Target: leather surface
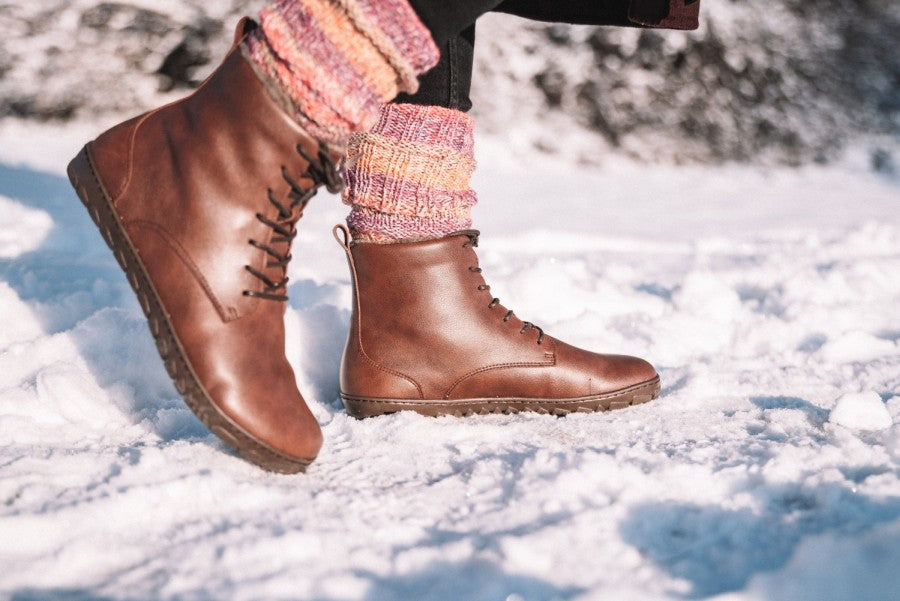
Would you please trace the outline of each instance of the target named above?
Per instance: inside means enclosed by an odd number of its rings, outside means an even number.
[[[244,296],[244,290],[263,291],[263,283],[244,268],[248,264],[279,282],[284,276],[283,267],[267,266],[271,257],[248,243],[252,239],[287,253],[290,244],[271,242],[275,232],[256,217],[257,213],[277,221],[279,211],[268,199],[269,189],[287,205],[290,186],[281,175],[282,166],[307,189],[313,182],[299,178],[308,165],[295,149],[298,142],[315,157],[319,145],[273,102],[236,46],[218,69],[192,96],[121,124],[100,136],[88,147],[99,176],[155,285],[195,373],[215,404],[250,434],[281,452],[301,458],[315,458],[321,444],[320,429],[296,387],[294,375],[284,355],[284,303]]]
[[[454,235],[439,240],[393,244],[353,243],[346,249],[354,277],[354,304],[349,336],[342,363],[341,390],[346,395],[363,398],[427,400],[485,398],[575,398],[615,391],[656,378],[655,368],[639,358],[589,353],[546,335],[540,344],[538,330],[532,329],[522,333],[524,323],[516,316],[504,322],[508,309],[499,304],[490,309],[493,293],[479,288],[486,284],[481,274],[469,268],[478,266],[477,256],[466,235]]]

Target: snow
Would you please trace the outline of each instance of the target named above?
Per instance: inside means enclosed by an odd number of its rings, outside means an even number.
[[[900,590],[900,573],[894,567],[900,559],[900,529],[895,524],[849,540],[832,535],[824,535],[811,537],[799,545],[792,559],[783,570],[773,574],[766,574],[755,577],[750,581],[748,595],[722,595],[716,601],[727,601],[735,599],[750,599],[762,601],[791,601],[797,599],[876,599],[889,600],[895,598]],[[871,578],[872,573],[882,578]]]
[[[344,255],[329,233],[345,212],[336,198],[318,197],[304,220],[292,270],[287,352],[327,441],[319,459],[304,476],[266,474],[235,456],[194,418],[169,382],[127,283],[64,179],[65,162],[100,124],[38,125],[5,120],[0,125],[0,593],[3,600],[338,600],[510,601],[846,599],[883,601],[897,595],[900,543],[900,181],[870,172],[862,152],[832,166],[766,169],[749,166],[649,166],[609,157],[600,168],[588,169],[542,157],[511,160],[502,139],[480,138],[476,225],[482,229],[481,262],[497,296],[554,335],[593,349],[646,356],[660,368],[664,396],[652,404],[620,411],[559,419],[533,415],[427,419],[409,413],[362,421],[348,418],[339,404],[337,371],[351,305]],[[878,405],[882,430],[860,425]]]
[[[29,208],[4,197],[0,196],[0,259],[13,258],[36,249],[40,246],[52,226],[52,218],[44,211]]]
[[[874,391],[869,391],[858,393],[850,393],[842,395],[837,401],[829,416],[829,422],[852,429],[867,430],[880,430],[890,428],[892,424],[892,419],[880,395]]]

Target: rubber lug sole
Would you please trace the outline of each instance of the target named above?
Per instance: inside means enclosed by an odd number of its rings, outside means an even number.
[[[287,474],[304,472],[314,459],[303,459],[287,456],[252,436],[221,411],[205,391],[188,360],[160,298],[139,256],[97,175],[86,147],[69,164],[67,171],[71,184],[124,272],[139,301],[167,371],[188,406],[212,432],[247,460],[269,471]]]
[[[619,409],[645,403],[657,398],[660,393],[660,380],[658,376],[654,379],[618,391],[585,397],[568,399],[494,398],[452,400],[413,400],[364,398],[340,394],[349,415],[360,419],[402,411],[413,411],[420,414],[433,417],[444,416],[464,417],[474,415],[497,414],[513,414],[521,412],[533,412],[563,417],[571,413],[591,413]]]

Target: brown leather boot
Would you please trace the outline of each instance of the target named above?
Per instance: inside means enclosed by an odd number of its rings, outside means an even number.
[[[588,412],[621,408],[655,399],[660,391],[659,376],[650,364],[636,357],[590,353],[552,338],[531,323],[521,321],[489,294],[474,251],[480,233],[470,230],[431,241],[387,244],[351,242],[346,228],[339,226],[334,232],[347,252],[354,283],[354,300],[349,337],[342,363],[341,396],[350,414],[360,418],[409,409],[430,416],[529,411],[562,415],[575,411]]]
[[[237,45],[255,25],[246,19],[238,28],[235,45],[216,72],[192,96],[117,125],[88,144],[68,167],[70,180],[126,274],[139,299],[168,372],[191,409],[217,435],[250,461],[270,470],[288,473],[302,471],[315,458],[321,445],[321,430],[298,390],[285,353],[284,310],[290,249],[303,208],[320,185],[340,189],[340,150],[329,152],[302,130],[265,89]]]

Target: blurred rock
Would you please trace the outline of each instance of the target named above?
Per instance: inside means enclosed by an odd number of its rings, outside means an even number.
[[[87,118],[108,113],[130,115],[156,105],[184,92],[183,88],[196,86],[212,68],[212,61],[223,55],[231,41],[231,29],[245,10],[255,11],[262,2],[170,0],[164,3],[134,0],[119,2],[35,0],[28,2],[0,3],[0,25],[5,33],[0,42],[0,117],[13,116],[44,121],[58,119]]]
[[[892,0],[860,0],[856,2],[785,0],[716,0],[705,3],[702,28],[696,33],[541,24],[493,14],[480,21],[474,98],[481,128],[510,137],[511,147],[561,153],[582,162],[597,162],[612,151],[641,159],[686,162],[745,161],[796,164],[833,160],[851,142],[877,137],[877,147],[893,147],[900,137],[900,55],[897,51],[900,4]],[[49,121],[116,114],[124,117],[174,98],[201,81],[229,46],[232,28],[241,14],[253,14],[263,2],[172,0],[162,3],[140,0],[116,2],[43,0],[11,3],[0,0],[0,23],[6,35],[0,40],[0,116]],[[890,150],[881,150],[872,167],[890,170]],[[513,106],[516,120],[508,119]]]
[[[504,131],[592,163],[611,149],[642,159],[682,162],[754,161],[796,164],[834,160],[847,144],[865,137],[887,137],[896,144],[900,128],[900,3],[889,0],[861,0],[851,3],[828,0],[812,3],[802,0],[750,1],[718,0],[705,3],[700,31],[682,32],[535,24],[494,15],[482,20],[478,53],[476,108],[490,130]],[[597,134],[593,141],[561,134],[570,120]],[[503,119],[511,103],[517,108],[515,124]],[[533,127],[534,122],[545,122],[549,127]]]

